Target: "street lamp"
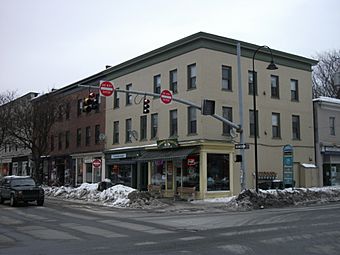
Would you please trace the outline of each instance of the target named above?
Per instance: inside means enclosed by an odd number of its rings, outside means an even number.
[[[269,47],[264,45],[257,48],[253,55],[252,60],[252,77],[253,97],[253,106],[254,126],[254,142],[255,170],[255,183],[256,193],[258,193],[258,161],[257,140],[257,132],[258,134],[257,125],[258,121],[257,119],[256,98],[257,76],[256,78],[255,76],[255,57],[258,52],[263,48],[269,50],[271,57],[271,61],[267,68],[269,70],[274,70],[278,69],[274,62],[273,55],[271,50]],[[255,82],[255,77],[256,79],[256,81]]]

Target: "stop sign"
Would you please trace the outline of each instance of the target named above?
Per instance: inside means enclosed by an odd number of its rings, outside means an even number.
[[[97,168],[101,167],[101,160],[99,159],[94,159],[92,162],[93,167]]]
[[[160,97],[161,101],[165,104],[167,104],[171,103],[173,96],[171,91],[166,89],[162,91],[160,95]]]
[[[112,95],[115,89],[114,85],[111,82],[107,81],[101,81],[100,84],[100,88],[99,88],[101,95],[105,96],[107,97]]]

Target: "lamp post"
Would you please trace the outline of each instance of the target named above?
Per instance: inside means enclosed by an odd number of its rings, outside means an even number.
[[[257,129],[258,121],[257,117],[256,98],[257,78],[256,76],[255,78],[255,57],[258,52],[262,49],[264,48],[270,51],[271,61],[267,68],[269,70],[274,70],[278,69],[274,62],[273,55],[271,49],[267,46],[264,45],[257,48],[253,55],[252,60],[252,77],[253,97],[253,106],[254,126],[254,143],[255,171],[255,183],[256,193],[258,193],[258,161],[257,140],[257,135],[258,131]]]

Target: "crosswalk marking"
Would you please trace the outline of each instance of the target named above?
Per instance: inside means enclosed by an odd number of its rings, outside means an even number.
[[[145,242],[142,242],[133,244],[136,246],[151,245],[157,244],[157,242],[149,241]]]
[[[113,220],[103,220],[99,222],[114,226],[132,230],[136,231],[140,231],[152,234],[164,234],[173,233],[173,231],[161,229],[158,229],[153,227],[135,223],[124,222]]]
[[[239,255],[246,254],[252,254],[253,252],[254,251],[250,248],[244,245],[234,244],[230,244],[226,245],[218,246],[218,248],[228,252],[228,254],[235,254]]]
[[[184,241],[190,241],[203,239],[206,237],[200,236],[189,236],[187,237],[179,238],[179,240]]]
[[[15,225],[22,224],[23,222],[23,221],[15,219],[5,216],[0,216],[0,223],[6,225]]]
[[[60,226],[68,228],[91,235],[95,235],[109,238],[116,237],[126,237],[126,235],[123,235],[112,231],[104,230],[105,229],[90,226],[86,226],[73,223],[61,223]]]
[[[57,239],[62,240],[69,240],[71,239],[76,240],[80,240],[81,239],[77,237],[70,234],[66,232],[53,229],[46,228],[41,226],[25,226],[23,227],[18,227],[17,230],[21,232],[36,237],[34,238],[49,240],[53,240]]]
[[[18,210],[17,211],[16,209],[15,214],[26,217],[27,218],[36,220],[40,221],[45,220],[49,219],[48,218],[34,214],[30,214],[25,211],[25,212]]]

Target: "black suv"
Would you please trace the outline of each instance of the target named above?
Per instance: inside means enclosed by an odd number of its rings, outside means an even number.
[[[4,202],[4,200],[10,200],[10,206],[14,206],[21,201],[26,203],[28,202],[37,201],[37,206],[43,206],[44,202],[44,191],[42,187],[37,186],[35,182],[31,177],[27,176],[7,176],[0,180],[0,204]]]

